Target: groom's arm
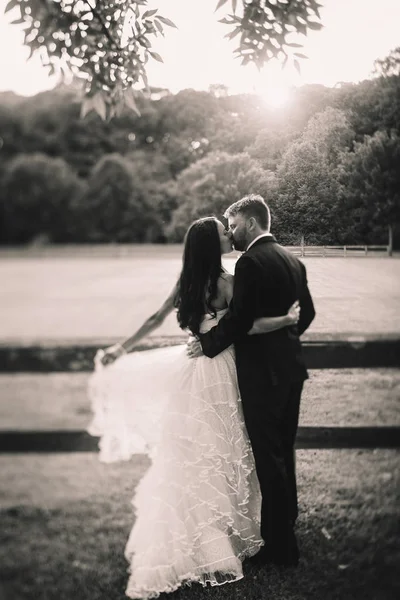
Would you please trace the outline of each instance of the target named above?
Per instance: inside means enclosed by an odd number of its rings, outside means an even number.
[[[255,317],[255,303],[257,296],[257,292],[256,288],[258,280],[256,267],[252,260],[247,257],[241,257],[238,261],[236,265],[232,300],[229,306],[228,312],[222,318],[217,325],[208,332],[199,336],[203,352],[208,358],[213,358],[250,330],[253,324]]]
[[[299,321],[297,327],[298,331],[298,335],[301,336],[308,328],[315,317],[316,314],[313,302],[308,286],[306,268],[301,262],[302,270],[302,276],[303,280],[302,287],[302,291],[299,299],[300,305],[300,316]]]

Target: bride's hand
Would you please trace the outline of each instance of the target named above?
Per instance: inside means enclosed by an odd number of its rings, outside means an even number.
[[[126,353],[126,351],[121,344],[115,344],[103,350],[101,349],[98,350],[95,357],[95,363],[98,361],[104,366],[110,365],[121,356]]]
[[[298,323],[300,315],[300,307],[299,302],[297,299],[289,309],[287,315],[290,321],[290,325],[295,325]]]
[[[195,336],[190,336],[190,337],[187,343],[187,356],[192,359],[192,358],[196,358],[204,355],[203,354],[201,343]]]

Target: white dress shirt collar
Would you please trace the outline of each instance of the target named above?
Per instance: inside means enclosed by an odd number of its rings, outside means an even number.
[[[258,236],[250,243],[246,249],[246,253],[251,247],[251,246],[255,244],[255,242],[264,237],[273,237],[271,233],[264,233]]]

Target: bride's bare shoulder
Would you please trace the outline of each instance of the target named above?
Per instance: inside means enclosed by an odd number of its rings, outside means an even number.
[[[232,297],[233,290],[234,276],[228,273],[223,272],[218,281],[218,286],[219,290],[229,304]]]

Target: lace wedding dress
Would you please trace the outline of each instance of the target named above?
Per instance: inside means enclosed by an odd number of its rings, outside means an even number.
[[[233,347],[229,348],[213,359],[205,357],[190,360],[186,355],[186,345],[125,355],[106,368],[99,367],[89,380],[89,391],[95,416],[88,432],[100,436],[100,458],[107,462],[129,458],[136,453],[148,453],[153,461],[137,488],[133,501],[136,518],[125,549],[125,555],[130,564],[130,574],[126,593],[130,598],[144,599],[158,597],[161,592],[172,592],[185,583],[198,582],[202,584],[220,585],[243,578],[241,560],[256,553],[262,544],[259,526],[261,498],[251,450],[244,424],[238,391]],[[201,328],[203,333],[215,325],[225,311],[219,311],[216,318],[208,316],[204,318]]]

